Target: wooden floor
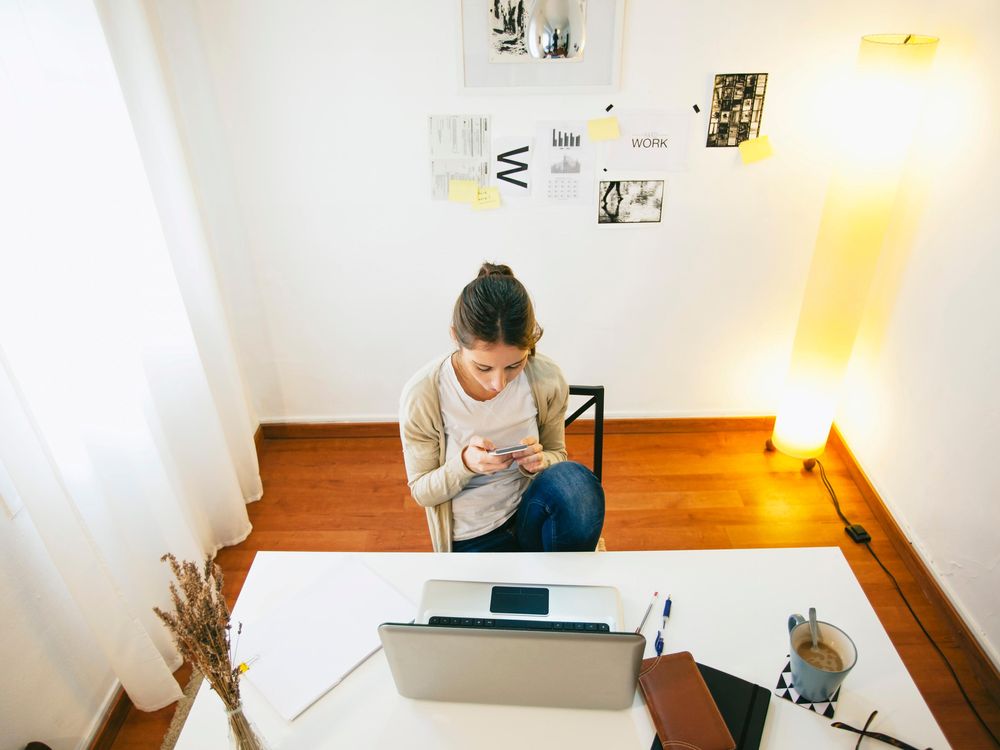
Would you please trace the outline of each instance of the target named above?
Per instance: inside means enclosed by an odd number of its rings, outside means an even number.
[[[607,505],[604,533],[609,550],[840,546],[939,724],[955,750],[995,747],[964,703],[950,676],[906,609],[887,578],[863,548],[847,539],[817,473],[806,473],[798,461],[762,450],[767,430],[724,430],[606,435],[604,477]],[[232,607],[257,550],[430,551],[424,512],[407,495],[398,437],[264,440],[260,454],[265,499],[248,507],[255,530],[243,544],[222,550],[217,558],[224,571],[226,595]],[[874,549],[897,577],[914,607],[953,663],[975,703],[995,732],[1000,733],[1000,709],[979,685],[944,620],[931,607],[895,553],[848,472],[843,457],[831,448],[822,459],[848,518],[871,531]],[[158,748],[174,709],[170,707],[148,715],[132,710],[112,747],[118,750]],[[590,436],[572,435],[568,439],[571,458],[590,464]],[[901,738],[923,748],[920,737]]]

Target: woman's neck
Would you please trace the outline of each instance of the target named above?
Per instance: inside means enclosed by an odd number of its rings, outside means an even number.
[[[487,391],[472,377],[466,372],[465,367],[457,351],[451,355],[451,363],[457,377],[459,384],[467,395],[475,400],[483,402],[490,400],[500,394]]]

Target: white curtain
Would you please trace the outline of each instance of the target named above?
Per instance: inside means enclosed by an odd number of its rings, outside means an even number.
[[[166,551],[193,560],[244,539],[251,530],[245,505],[263,494],[252,440],[253,424],[179,146],[162,89],[150,84],[145,101],[128,100],[137,126],[134,132],[123,94],[129,82],[119,82],[97,10],[89,0],[17,0],[0,6],[0,461],[87,625],[137,708],[154,711],[180,697],[172,673],[180,661],[151,607],[168,605],[169,570],[158,560]],[[139,49],[132,71],[155,60],[150,46]],[[138,2],[116,4],[130,13],[142,13]],[[150,120],[138,128],[144,110]]]

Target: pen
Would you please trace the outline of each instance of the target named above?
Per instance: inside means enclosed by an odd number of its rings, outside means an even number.
[[[639,625],[634,632],[639,633],[644,625],[652,608],[652,607],[655,602],[658,595],[658,591],[654,592],[653,596],[645,612]]]
[[[658,657],[662,655],[664,644],[664,640],[661,631],[658,631],[654,644],[656,653]]]
[[[665,602],[663,612],[663,616],[662,629],[665,630],[668,618],[670,617],[670,612],[672,603],[669,593]]]

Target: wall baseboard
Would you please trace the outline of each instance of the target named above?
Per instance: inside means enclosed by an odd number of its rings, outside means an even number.
[[[755,416],[751,417],[696,417],[643,419],[643,418],[605,419],[604,434],[626,434],[647,433],[765,430],[772,430],[775,417]],[[262,423],[256,432],[265,439],[356,438],[382,438],[399,436],[399,426],[397,422],[321,422],[290,423]],[[593,420],[581,418],[568,428],[568,434],[593,434],[594,427]]]
[[[935,575],[908,539],[865,473],[835,424],[831,431],[828,445],[838,448],[852,478],[867,503],[887,534],[888,539],[927,599],[943,615],[959,645],[968,659],[976,677],[993,700],[1000,703],[1000,672],[937,580]]]
[[[132,703],[117,679],[100,718],[96,723],[97,727],[89,741],[85,741],[80,745],[87,750],[110,750],[128,714],[132,707]]]

